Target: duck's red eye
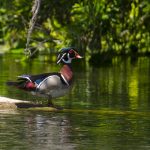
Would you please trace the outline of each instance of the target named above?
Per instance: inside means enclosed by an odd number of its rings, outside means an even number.
[[[75,56],[75,51],[71,49],[69,52],[69,54],[70,58],[74,58]]]
[[[75,52],[73,51],[75,50],[70,49],[72,50],[69,50],[69,52],[70,54]]]

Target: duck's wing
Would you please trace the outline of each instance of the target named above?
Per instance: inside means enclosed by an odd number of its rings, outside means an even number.
[[[55,75],[53,74],[57,75],[60,73],[43,73],[45,74],[31,75],[24,75],[18,76],[18,80],[24,80],[32,82],[36,82],[39,81],[39,82],[48,77],[48,76]]]

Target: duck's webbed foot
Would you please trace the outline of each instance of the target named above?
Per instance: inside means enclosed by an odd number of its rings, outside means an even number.
[[[54,107],[54,105],[52,101],[51,96],[48,100],[48,102],[47,106],[50,107]]]

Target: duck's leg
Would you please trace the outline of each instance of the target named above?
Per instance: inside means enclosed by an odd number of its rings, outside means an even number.
[[[54,104],[52,102],[52,97],[50,95],[48,98],[48,107],[54,107]]]
[[[48,100],[48,107],[52,107],[58,109],[58,110],[62,110],[63,108],[59,106],[54,105],[52,101],[52,97],[49,97]]]

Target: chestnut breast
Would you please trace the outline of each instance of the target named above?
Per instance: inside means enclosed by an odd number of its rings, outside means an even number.
[[[67,65],[65,65],[61,68],[60,72],[65,78],[69,83],[71,82],[73,77],[73,73],[71,67]]]

